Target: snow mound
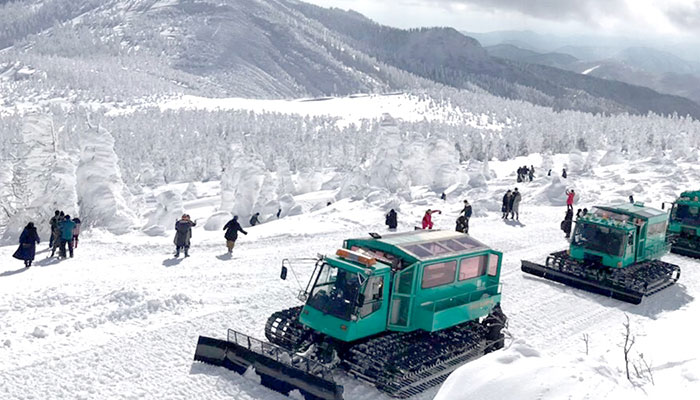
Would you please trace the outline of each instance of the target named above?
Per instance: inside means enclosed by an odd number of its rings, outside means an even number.
[[[619,375],[600,359],[586,358],[578,358],[565,354],[559,357],[544,357],[536,350],[523,343],[515,343],[510,349],[497,352],[461,367],[448,378],[434,400],[508,399],[506,398],[553,400],[568,399],[573,400],[597,398],[633,398],[637,395],[631,385],[626,385],[615,378]],[[469,383],[466,391],[465,382]]]
[[[49,335],[45,328],[43,327],[35,327],[35,328],[31,335],[36,338],[38,338],[42,339],[48,337]]]
[[[611,148],[605,154],[597,163],[601,166],[607,166],[625,163],[626,161],[622,155],[619,149]]]
[[[570,183],[566,179],[553,175],[551,178],[550,184],[546,186],[542,189],[535,193],[534,197],[537,204],[548,204],[554,206],[562,206],[566,205],[566,198],[567,200],[566,190],[571,188],[566,185]]]
[[[213,231],[222,230],[226,223],[233,218],[232,213],[225,211],[221,211],[216,213],[209,217],[207,221],[204,225],[204,229],[208,231]]]
[[[164,227],[167,229],[172,229],[172,227],[178,219],[182,217],[184,210],[183,200],[181,195],[178,191],[172,190],[168,190],[161,193],[156,197],[157,205],[156,210],[152,212],[148,218],[148,222],[146,225],[150,230],[154,226]]]

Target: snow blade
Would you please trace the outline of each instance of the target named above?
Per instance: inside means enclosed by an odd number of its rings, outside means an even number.
[[[194,360],[228,369],[243,375],[251,366],[261,378],[261,384],[275,391],[287,395],[293,390],[298,389],[307,400],[342,400],[343,387],[335,383],[332,379],[331,371],[315,361],[296,355],[292,354],[278,346],[264,342],[235,331],[229,329],[228,340],[223,340],[200,336],[194,356]]]
[[[546,266],[523,260],[521,262],[521,271],[540,277],[558,282],[575,288],[602,295],[633,304],[640,304],[643,298],[644,294],[638,292],[602,285],[596,282],[587,280],[579,277],[546,267]]]

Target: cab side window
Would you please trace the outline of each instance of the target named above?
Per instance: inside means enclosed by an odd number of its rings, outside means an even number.
[[[456,261],[439,263],[428,265],[424,267],[422,281],[422,288],[426,289],[449,284],[454,282],[456,270]]]
[[[384,277],[378,276],[369,277],[364,294],[365,298],[363,306],[360,309],[359,316],[363,318],[373,313],[381,308],[383,296],[384,284]]]
[[[481,276],[486,273],[487,261],[487,255],[482,255],[482,256],[467,258],[460,260],[459,281],[462,281],[476,278]]]

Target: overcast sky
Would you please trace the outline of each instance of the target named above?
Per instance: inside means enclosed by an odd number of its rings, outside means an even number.
[[[463,31],[484,32],[499,30],[531,30],[543,33],[572,34],[602,34],[614,36],[647,36],[691,39],[700,35],[700,0],[302,0],[322,6],[356,10],[382,24],[403,28],[422,26],[451,26]]]

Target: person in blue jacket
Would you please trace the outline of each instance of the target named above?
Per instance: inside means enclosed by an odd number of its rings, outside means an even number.
[[[19,240],[19,247],[13,255],[14,258],[24,260],[25,268],[29,268],[35,258],[36,244],[40,243],[40,239],[38,235],[37,230],[33,223],[29,222],[21,234]]]
[[[60,224],[60,233],[61,231],[60,243],[59,258],[66,258],[66,245],[68,246],[69,254],[72,259],[74,255],[73,240],[73,231],[76,225],[76,223],[71,220],[70,215],[65,215],[64,220]]]

